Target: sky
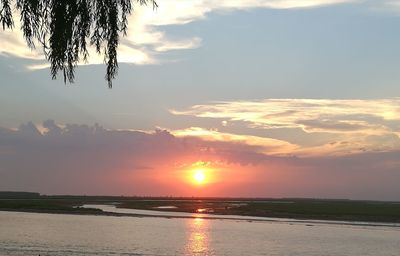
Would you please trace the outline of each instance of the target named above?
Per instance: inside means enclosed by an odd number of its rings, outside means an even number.
[[[159,0],[156,11],[148,6],[136,7],[130,17],[128,33],[121,41],[118,53],[119,72],[112,89],[108,89],[102,57],[92,52],[88,63],[81,63],[77,69],[75,83],[64,85],[62,78],[52,81],[48,65],[39,49],[28,49],[19,30],[0,32],[0,190],[31,191],[49,194],[263,197],[292,197],[400,200],[400,29],[400,1],[390,0],[229,0],[219,1],[197,0]],[[200,170],[205,175],[204,182],[197,182],[192,176]]]

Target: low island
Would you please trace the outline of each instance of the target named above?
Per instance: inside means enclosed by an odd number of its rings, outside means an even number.
[[[73,214],[128,216],[134,216],[130,214],[106,212],[96,208],[86,207],[91,204],[112,204],[119,208],[151,210],[196,213],[219,215],[232,215],[277,218],[290,218],[304,220],[324,220],[347,221],[380,222],[400,223],[400,202],[372,201],[362,201],[339,199],[312,199],[284,198],[280,199],[272,198],[215,198],[145,197],[101,196],[44,195],[38,193],[20,192],[0,192],[0,210],[9,211]]]

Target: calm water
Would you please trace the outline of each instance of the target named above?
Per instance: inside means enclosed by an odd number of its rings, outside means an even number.
[[[197,218],[180,219],[176,218],[146,217],[140,218],[132,217],[86,216],[6,212],[0,212],[0,255],[53,255],[57,256],[94,255],[230,255],[319,255],[389,255],[398,256],[400,251],[400,227],[382,227],[339,225],[333,224],[274,222],[266,222],[239,220],[213,220]]]

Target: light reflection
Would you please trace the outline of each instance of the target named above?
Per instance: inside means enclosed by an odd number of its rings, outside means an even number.
[[[200,208],[195,211],[198,213],[214,213],[214,210],[211,208]]]
[[[202,218],[196,217],[197,218],[189,219],[187,223],[188,239],[186,245],[186,255],[210,255],[211,249],[209,244],[210,240],[209,227],[209,221]]]

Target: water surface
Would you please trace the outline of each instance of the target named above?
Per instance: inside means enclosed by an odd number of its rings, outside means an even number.
[[[397,256],[400,251],[400,227],[353,226],[349,225],[292,223],[284,222],[265,222],[242,220],[210,219],[195,218],[129,217],[94,216],[7,212],[0,212],[0,255],[8,256],[31,255],[79,256],[88,255],[237,255],[333,255],[390,255]]]

